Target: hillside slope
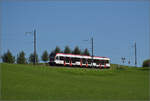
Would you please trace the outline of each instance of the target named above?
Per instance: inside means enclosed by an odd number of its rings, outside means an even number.
[[[140,68],[135,68],[119,69],[121,70],[115,69],[106,69],[108,70],[92,69],[78,68],[60,67],[38,66],[27,65],[9,64],[1,64],[1,82],[2,94],[1,99],[8,100],[92,100],[90,101],[97,100],[148,100],[148,95],[149,87],[149,70],[145,70]]]

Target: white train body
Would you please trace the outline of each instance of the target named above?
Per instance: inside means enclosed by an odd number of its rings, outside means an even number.
[[[58,53],[54,55],[51,55],[50,58],[50,65],[60,65],[69,66],[73,66],[88,67],[92,67],[92,59],[93,61],[93,67],[100,68],[110,68],[110,59],[106,57],[99,57],[95,56],[94,55],[93,60],[91,56],[82,55],[68,54],[62,53]]]

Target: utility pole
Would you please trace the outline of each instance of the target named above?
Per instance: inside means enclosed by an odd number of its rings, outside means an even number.
[[[92,59],[92,62],[91,60],[92,66],[90,67],[93,67],[93,64],[94,60],[93,62],[94,53],[94,49],[93,42],[94,44],[93,39],[93,38],[92,36],[90,42],[91,40],[91,49],[92,57],[91,55]],[[88,40],[82,40],[85,41],[90,41]]]
[[[33,34],[34,40],[34,44],[33,46],[34,50],[34,54],[33,52],[34,58],[33,56],[34,59],[33,64],[35,65],[37,61],[36,58],[36,29],[34,29],[34,32],[25,32],[25,34]]]
[[[91,38],[92,48],[92,69],[93,67],[93,37]]]
[[[36,63],[36,30],[34,28],[34,66]]]
[[[137,52],[136,45],[136,41],[134,46],[135,50],[135,67],[137,67]]]

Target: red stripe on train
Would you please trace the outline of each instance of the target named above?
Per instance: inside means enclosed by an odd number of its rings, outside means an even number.
[[[82,67],[82,59],[80,59],[80,67]]]
[[[99,64],[100,70],[102,68],[101,64]]]
[[[107,68],[105,63],[104,68]]]
[[[86,67],[88,67],[88,63],[86,63]]]
[[[64,66],[66,66],[66,63],[64,59]]]
[[[72,62],[70,58],[70,66],[72,66]]]

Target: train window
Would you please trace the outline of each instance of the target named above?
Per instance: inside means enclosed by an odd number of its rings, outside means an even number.
[[[109,63],[109,60],[100,60],[100,62],[102,65],[106,65],[104,64]]]
[[[86,64],[86,59],[82,59],[82,63],[85,64]]]
[[[75,58],[75,61],[78,62],[80,61],[80,58]]]
[[[95,59],[94,58],[94,63],[96,63],[97,65],[101,62],[99,60]]]
[[[74,57],[73,59],[72,57],[72,63],[75,63],[76,62]]]
[[[89,59],[87,60],[89,65],[90,63],[91,65],[92,60],[93,59]]]
[[[100,64],[103,65],[104,65],[104,60],[100,60]]]
[[[68,63],[69,63],[70,59],[69,57],[66,57],[65,61]]]
[[[60,56],[60,60],[64,60],[64,57]]]

